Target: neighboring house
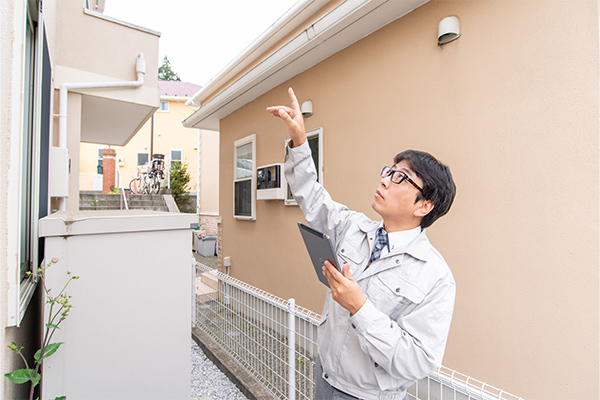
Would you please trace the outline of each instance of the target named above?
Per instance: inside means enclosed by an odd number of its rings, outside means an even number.
[[[428,229],[428,235],[447,260],[457,281],[457,300],[444,365],[528,399],[589,399],[598,397],[599,287],[598,198],[599,186],[599,16],[597,2],[509,0],[468,1],[460,0],[354,1],[304,0],[297,4],[193,98],[200,108],[183,123],[188,127],[220,130],[220,209],[223,237],[221,256],[230,257],[230,275],[320,313],[326,290],[317,280],[295,223],[304,217],[292,200],[262,200],[257,198],[257,168],[283,162],[287,128],[264,110],[268,105],[289,104],[287,88],[293,87],[301,102],[312,100],[313,115],[304,121],[313,138],[320,178],[334,199],[373,218],[379,218],[370,206],[382,166],[390,164],[396,153],[408,148],[429,151],[451,167],[459,190],[452,211]],[[447,16],[458,17],[461,38],[438,46],[438,24]]]
[[[171,81],[159,81],[160,95],[160,107],[150,120],[123,146],[111,146],[116,152],[117,163],[120,167],[123,186],[127,189],[131,179],[136,176],[138,170],[151,160],[151,154],[160,154],[164,156],[167,178],[163,184],[168,185],[168,172],[172,162],[183,162],[187,164],[191,179],[187,191],[200,193],[199,200],[199,210],[204,213],[218,214],[218,131],[210,130],[185,128],[180,121],[193,113],[198,107],[185,104],[201,87],[192,83]],[[102,190],[103,175],[98,173],[97,166],[102,164],[102,149],[108,146],[104,143],[82,143],[80,147],[81,151],[80,176],[80,190]]]
[[[37,269],[44,262],[44,238],[38,238],[38,220],[57,210],[78,211],[80,141],[86,141],[122,145],[139,130],[159,106],[159,93],[157,83],[159,33],[107,17],[102,14],[104,0],[35,0],[23,1],[1,0],[0,4],[1,98],[0,172],[3,188],[0,192],[0,322],[0,370],[4,373],[23,367],[22,360],[7,347],[13,341],[24,347],[30,358],[41,343],[42,292],[27,272]],[[0,397],[10,399],[27,397],[29,385],[14,385],[3,377],[0,384]]]

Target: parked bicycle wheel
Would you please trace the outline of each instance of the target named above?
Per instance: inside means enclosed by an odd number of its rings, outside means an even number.
[[[160,190],[160,178],[158,174],[155,174],[152,179],[152,180],[150,184],[150,194],[158,194]]]
[[[141,182],[140,178],[134,178],[130,181],[129,186],[129,188],[132,194],[138,194],[141,187]]]

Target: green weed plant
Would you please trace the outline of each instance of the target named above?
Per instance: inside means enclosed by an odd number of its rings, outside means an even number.
[[[5,375],[10,381],[16,384],[23,384],[30,383],[30,389],[29,400],[33,400],[34,392],[35,387],[40,383],[41,377],[41,368],[43,360],[53,355],[64,342],[51,343],[54,333],[59,329],[59,325],[67,318],[73,306],[70,302],[71,297],[67,294],[66,289],[73,280],[79,279],[79,276],[72,275],[70,271],[67,271],[68,278],[61,291],[56,296],[52,295],[51,289],[47,288],[44,277],[46,269],[52,264],[48,263],[45,267],[40,268],[35,272],[27,272],[28,275],[35,275],[43,285],[43,289],[46,295],[46,304],[49,304],[48,320],[45,326],[45,331],[42,346],[34,355],[34,362],[31,368],[28,362],[22,351],[24,347],[20,347],[14,342],[7,347],[19,355],[25,364],[25,368],[16,370]],[[66,400],[66,396],[60,396],[53,400]]]

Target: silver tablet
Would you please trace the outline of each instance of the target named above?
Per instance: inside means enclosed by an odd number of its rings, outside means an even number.
[[[310,227],[300,222],[297,222],[308,252],[319,280],[324,284],[329,287],[328,281],[323,274],[322,269],[325,261],[328,260],[340,271],[339,264],[331,242],[329,236]]]

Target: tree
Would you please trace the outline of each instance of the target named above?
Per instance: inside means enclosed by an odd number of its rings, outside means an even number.
[[[195,205],[190,204],[191,197],[187,192],[187,186],[191,179],[191,177],[188,171],[188,167],[187,163],[177,162],[173,162],[170,169],[170,185],[171,193],[181,212],[195,212]]]
[[[159,67],[158,72],[158,78],[159,80],[168,81],[181,81],[181,80],[178,74],[172,70],[170,63],[166,55],[163,59],[163,64]]]

